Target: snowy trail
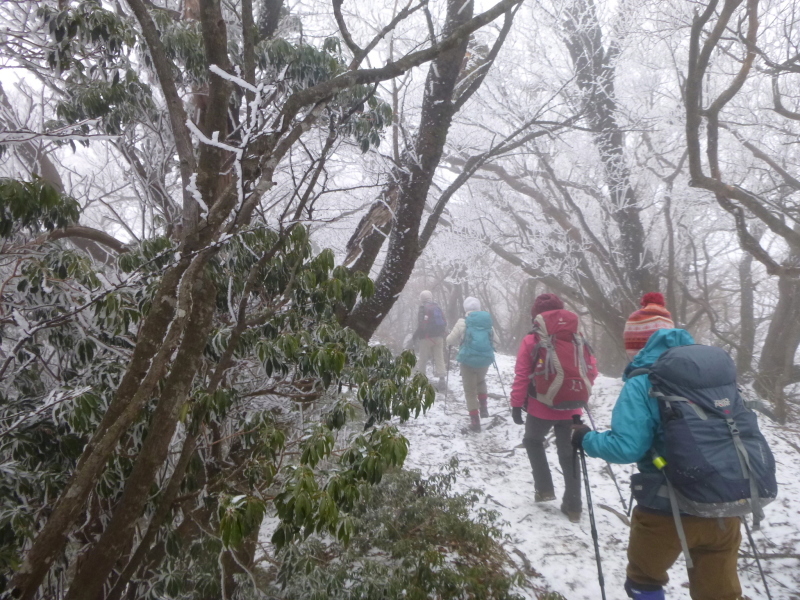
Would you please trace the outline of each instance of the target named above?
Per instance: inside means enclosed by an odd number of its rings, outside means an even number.
[[[535,581],[540,586],[547,585],[570,600],[597,600],[601,597],[586,505],[580,524],[571,524],[559,509],[563,483],[552,439],[547,451],[558,498],[554,502],[535,504],[533,500],[534,487],[526,452],[519,446],[525,427],[514,424],[496,372],[492,367],[488,378],[489,392],[500,397],[489,399],[490,418],[483,420],[483,432],[479,434],[461,432],[469,422],[458,370],[451,370],[447,407],[442,394],[437,394],[437,401],[429,413],[402,426],[402,432],[411,442],[406,468],[416,468],[426,474],[434,472],[455,453],[470,475],[457,482],[460,489],[479,488],[486,493],[487,506],[500,512],[516,548],[522,552],[544,579]],[[779,498],[765,509],[766,518],[761,531],[753,533],[760,550],[773,554],[800,555],[800,483],[795,473],[800,456],[800,433],[773,425],[764,417],[759,417],[760,424],[772,447],[778,467]],[[625,577],[628,526],[621,518],[600,504],[624,514],[619,495],[601,460],[587,458],[608,600],[627,600],[622,587]],[[772,558],[761,561],[768,575],[773,600],[800,600],[800,561],[796,558]],[[612,407],[622,384],[619,380],[600,376],[597,381],[592,400],[592,413],[599,430],[609,428]],[[745,596],[753,600],[766,598],[754,560],[740,557],[740,574]],[[670,582],[666,589],[669,600],[689,599],[684,561],[681,557],[670,572]],[[499,354],[497,358],[505,387],[509,391],[513,376],[514,357]],[[613,465],[627,503],[629,497],[629,479],[634,467],[630,465]],[[751,554],[743,531],[742,553]],[[518,554],[511,555],[521,564]],[[535,598],[529,590],[526,597]]]

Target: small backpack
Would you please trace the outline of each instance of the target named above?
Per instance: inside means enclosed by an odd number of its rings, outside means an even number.
[[[493,321],[490,314],[485,311],[475,311],[468,314],[465,318],[466,329],[456,360],[460,363],[470,367],[480,368],[490,366],[495,361],[492,334]]]
[[[441,337],[445,334],[447,326],[445,317],[439,305],[434,302],[426,302],[424,306],[424,335],[427,337]]]
[[[536,316],[532,332],[536,337],[537,342],[532,353],[534,368],[532,379],[536,392],[536,399],[547,406],[558,410],[569,410],[586,407],[592,390],[592,383],[589,376],[589,365],[591,349],[580,331],[578,317],[570,311],[561,309],[542,313]]]
[[[737,387],[735,366],[729,355],[721,348],[702,345],[689,345],[671,348],[662,354],[651,367],[632,371],[628,378],[647,373],[652,386],[650,395],[657,400],[664,434],[664,456],[660,457],[653,448],[653,462],[661,472],[635,474],[631,481],[636,499],[643,506],[673,512],[689,568],[691,564],[680,519],[680,513],[709,518],[742,516],[753,513],[755,528],[763,517],[762,507],[776,498],[777,492],[774,457],[758,426],[756,415],[746,405]]]

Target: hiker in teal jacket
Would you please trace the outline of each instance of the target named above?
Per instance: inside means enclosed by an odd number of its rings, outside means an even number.
[[[585,434],[582,445],[587,455],[615,463],[626,464],[639,461],[638,466],[641,471],[654,471],[655,467],[649,461],[649,451],[655,443],[656,450],[663,454],[663,445],[658,407],[656,400],[649,397],[650,383],[648,377],[635,377],[629,380],[626,375],[636,369],[652,365],[663,352],[672,347],[694,344],[692,336],[684,329],[663,329],[654,332],[643,349],[636,355],[625,371],[622,380],[626,382],[614,407],[612,415],[612,430],[603,432],[591,431]]]
[[[582,447],[588,456],[624,464],[636,462],[641,473],[658,471],[651,461],[651,447],[660,455],[664,455],[663,431],[657,401],[649,395],[651,384],[646,374],[627,378],[634,369],[651,366],[668,348],[694,344],[692,336],[683,329],[661,329],[654,332],[627,368],[623,377],[625,384],[613,409],[611,430],[599,432],[582,425],[573,432],[573,446]],[[685,515],[682,520],[694,566],[689,572],[690,593],[692,600],[737,600],[742,596],[737,570],[738,551],[741,539],[739,517],[712,519]],[[632,513],[625,587],[628,596],[637,600],[665,600],[664,586],[668,581],[668,571],[682,550],[672,514],[639,504]]]

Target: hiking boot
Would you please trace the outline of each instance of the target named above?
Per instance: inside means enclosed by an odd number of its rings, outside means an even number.
[[[560,508],[561,512],[567,516],[570,522],[575,523],[579,523],[581,518],[581,511],[569,511],[563,504]]]
[[[441,392],[445,392],[447,390],[447,386],[446,381],[444,377],[440,377],[437,385],[436,386],[437,390]]]
[[[470,429],[474,432],[481,432],[481,426],[480,417],[476,410],[474,414],[470,414],[471,423],[470,424]]]
[[[554,492],[545,492],[535,491],[534,501],[537,503],[551,501],[556,499]]]
[[[663,588],[659,586],[642,584],[638,584],[627,578],[624,585],[624,588],[630,598],[634,598],[637,600],[665,600],[665,594]]]
[[[484,418],[488,418],[489,416],[488,408],[487,403],[487,399],[485,398],[479,398],[480,416],[480,417]]]

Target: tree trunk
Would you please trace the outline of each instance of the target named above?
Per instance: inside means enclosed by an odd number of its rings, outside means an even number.
[[[658,289],[658,277],[653,267],[651,254],[647,248],[645,231],[641,221],[638,200],[630,183],[630,172],[624,153],[624,134],[616,120],[616,103],[614,86],[615,72],[614,62],[619,50],[613,46],[608,49],[603,48],[602,33],[593,0],[576,0],[564,23],[567,34],[566,44],[575,66],[577,83],[584,96],[583,104],[605,172],[605,177],[611,198],[611,213],[619,229],[620,251],[631,290],[635,296]]]
[[[261,39],[268,39],[273,37],[278,27],[283,9],[284,0],[262,0],[260,4],[259,19],[258,28]]]
[[[374,297],[358,303],[345,322],[364,339],[369,339],[391,308],[410,277],[419,255],[419,232],[423,211],[434,173],[440,161],[454,112],[453,94],[467,49],[467,39],[456,47],[441,54],[433,61],[426,80],[419,128],[413,155],[404,156],[405,169],[398,176],[398,197],[386,260],[376,280]],[[454,29],[472,18],[473,3],[460,0],[448,0],[447,18],[442,37],[447,37]]]
[[[120,557],[129,551],[134,535],[136,522],[140,517],[158,473],[167,457],[170,443],[177,427],[179,413],[189,394],[211,329],[216,296],[212,285],[206,276],[196,280],[192,295],[193,303],[190,319],[153,415],[147,435],[109,523],[99,540],[86,552],[82,567],[78,570],[69,589],[67,600],[98,598],[109,574]]]
[[[393,212],[396,208],[399,192],[399,186],[395,183],[391,183],[382,193],[380,197],[370,208],[366,215],[362,218],[353,235],[346,245],[348,253],[344,262],[345,266],[352,262],[351,271],[356,272],[361,272],[369,274],[385,241],[392,229]],[[398,172],[393,170],[392,177],[396,177]]]
[[[233,598],[238,586],[237,585],[235,575],[245,573],[252,568],[255,557],[260,529],[256,528],[253,532],[244,539],[239,547],[224,550],[220,558],[220,563],[222,570],[222,599],[229,600]]]
[[[795,369],[794,358],[800,343],[800,279],[783,275],[778,278],[779,299],[772,318],[761,354],[756,382],[756,390],[773,403],[776,416],[783,423],[788,415],[784,388],[792,382]]]
[[[745,252],[739,265],[740,299],[740,337],[736,360],[737,372],[740,377],[752,371],[755,344],[756,328],[754,309],[754,284],[752,272],[753,255]]]
[[[120,438],[136,418],[165,372],[179,333],[182,328],[175,316],[177,289],[189,266],[189,258],[183,258],[179,263],[166,271],[151,309],[138,333],[136,346],[124,376],[97,430],[85,448],[73,474],[58,499],[45,525],[36,537],[22,565],[12,579],[11,588],[16,597],[25,600],[32,599],[57,554],[63,549],[68,534],[85,505],[87,499],[113,452]]]

